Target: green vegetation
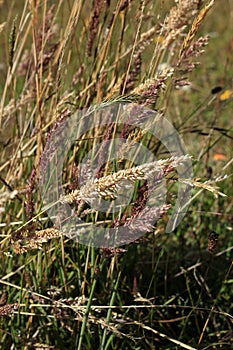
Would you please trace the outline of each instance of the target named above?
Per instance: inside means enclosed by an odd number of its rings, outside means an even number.
[[[0,349],[99,349],[167,350],[184,349],[229,349],[233,347],[232,237],[233,207],[232,193],[233,155],[232,139],[233,75],[232,1],[196,0],[159,1],[147,0],[124,1],[118,0],[69,1],[29,0],[12,2],[0,0],[0,207],[0,257]],[[187,181],[192,187],[192,197],[186,214],[177,228],[171,233],[166,233],[166,226],[172,214],[181,182],[175,170],[184,160],[172,158],[165,146],[153,136],[127,124],[111,124],[88,131],[70,147],[63,168],[62,179],[64,190],[63,201],[67,201],[74,211],[83,218],[87,226],[103,224],[113,227],[126,227],[130,220],[139,218],[148,189],[146,174],[148,163],[143,164],[142,172],[127,159],[128,149],[115,159],[107,161],[97,172],[99,181],[95,186],[99,196],[107,200],[117,197],[117,176],[133,182],[133,197],[122,212],[111,214],[93,210],[85,200],[89,187],[76,192],[80,175],[79,164],[94,147],[121,136],[133,145],[141,143],[163,164],[161,171],[167,187],[166,204],[158,207],[160,218],[152,228],[149,211],[140,223],[141,237],[129,244],[118,247],[98,247],[86,246],[62,233],[59,226],[54,225],[44,209],[39,188],[39,181],[53,154],[52,139],[58,129],[78,111],[104,103],[110,105],[121,102],[135,103],[166,117],[178,131],[192,159],[194,178]],[[99,153],[92,156],[100,161],[105,150],[101,149]],[[89,182],[88,174],[84,173],[84,181]],[[157,172],[156,181],[161,181]]]

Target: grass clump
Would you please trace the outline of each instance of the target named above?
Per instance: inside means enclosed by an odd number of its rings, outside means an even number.
[[[232,167],[232,40],[230,32],[232,6],[229,0],[222,3],[213,0],[137,1],[34,1],[14,2],[0,1],[0,41],[2,48],[0,55],[0,131],[1,143],[0,182],[1,252],[0,345],[2,349],[204,349],[230,349],[232,345]],[[66,203],[84,222],[83,232],[94,224],[96,232],[99,224],[112,229],[130,228],[135,235],[117,246],[104,244],[98,247],[72,239],[62,232],[60,223],[47,214],[40,189],[40,184],[43,178],[62,182],[62,196],[57,197],[58,185],[51,194],[52,210],[60,203]],[[90,112],[98,119],[103,108],[116,105],[130,105],[129,119],[119,124],[107,114],[107,123],[88,125],[88,130],[70,144],[66,142],[65,125],[78,110],[86,122],[85,115]],[[146,129],[137,126],[151,124],[152,114],[162,121],[167,118],[183,139],[188,154],[171,154],[162,142]],[[192,191],[188,209],[183,219],[173,232],[166,234],[165,229],[173,212],[179,188]],[[62,151],[56,160],[62,170],[60,178],[53,173],[48,179],[44,172],[54,160],[54,156],[61,143],[68,149],[65,162],[61,163]],[[185,162],[192,160],[194,175],[191,179],[177,175]],[[148,161],[145,154],[141,164],[137,164],[137,155],[143,146],[157,160]],[[119,210],[111,210],[114,202],[132,193],[131,201],[126,203],[118,202]],[[113,140],[127,140],[125,144],[117,143],[117,157],[112,157]],[[109,204],[106,211],[98,210],[98,200]],[[145,210],[150,194],[157,190],[157,195]],[[95,166],[94,179],[89,166],[89,157]],[[65,211],[59,217],[65,222],[67,216]],[[72,136],[78,129],[79,125],[74,125]],[[141,117],[137,108],[146,112]],[[167,192],[163,192],[165,181]]]

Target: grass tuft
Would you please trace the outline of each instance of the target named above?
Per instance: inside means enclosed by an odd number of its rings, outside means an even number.
[[[229,349],[233,347],[232,328],[232,251],[233,247],[232,182],[233,167],[232,140],[232,105],[233,101],[232,60],[232,1],[196,0],[157,1],[149,0],[40,1],[0,1],[0,152],[0,256],[1,260],[0,275],[0,349],[135,349],[191,349]],[[163,135],[165,119],[170,121],[183,141],[179,145],[182,152],[178,154],[170,140],[169,130]],[[69,218],[82,218],[82,225],[69,235],[61,229]],[[166,233],[170,218],[185,212],[185,216],[173,232]],[[99,227],[105,227],[107,234],[102,236],[99,246],[84,244],[84,238],[89,242],[98,235]],[[67,125],[77,111],[81,117],[71,128],[72,140],[67,138]],[[121,106],[129,106],[127,117],[119,124]],[[182,169],[192,162],[194,177],[188,176]],[[119,244],[108,244],[110,232],[115,232]],[[55,164],[62,174],[46,171]],[[46,202],[40,187],[44,180],[44,194],[48,195]],[[150,128],[159,122],[156,126],[157,135],[153,135]],[[57,219],[53,215],[63,205]],[[175,206],[180,193],[180,207]],[[86,126],[85,133],[79,131]],[[117,112],[113,121],[113,111]]]

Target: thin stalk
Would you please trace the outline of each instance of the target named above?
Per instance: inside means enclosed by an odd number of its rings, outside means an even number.
[[[85,314],[83,319],[82,324],[79,341],[77,350],[81,350],[82,348],[82,343],[84,336],[88,319],[89,313],[91,309],[91,307],[93,296],[95,289],[97,280],[97,276],[95,275],[94,274],[93,281],[93,282],[90,293],[88,300],[88,301]],[[100,270],[102,269],[103,265],[103,263],[100,268]]]
[[[109,324],[112,312],[112,308],[111,308],[114,304],[117,290],[121,274],[121,270],[118,275],[116,283],[114,287],[113,293],[112,294],[110,302],[110,308],[108,310],[106,320],[106,324]],[[106,339],[107,333],[107,328],[105,328],[103,334],[102,341],[100,346],[100,350],[107,350],[107,346],[105,346]]]

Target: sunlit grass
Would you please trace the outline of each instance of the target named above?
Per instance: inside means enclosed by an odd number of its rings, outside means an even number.
[[[59,1],[53,6],[51,1],[0,2],[0,25],[5,22],[0,37],[0,91],[1,95],[0,112],[1,127],[0,132],[0,180],[1,252],[0,343],[2,349],[187,349],[229,349],[232,345],[232,241],[232,102],[232,5],[230,1],[216,2],[204,17],[202,9],[215,1],[179,1],[177,7],[171,11],[174,2],[128,1]],[[48,217],[44,209],[38,184],[41,161],[50,152],[49,141],[61,124],[83,107],[99,106],[103,102],[110,105],[117,101],[145,105],[165,116],[179,132],[192,159],[194,175],[191,201],[185,216],[174,232],[166,233],[165,229],[177,199],[178,182],[176,169],[165,169],[167,185],[167,201],[172,208],[164,210],[155,227],[149,230],[146,221],[144,227],[145,234],[138,241],[116,248],[88,247],[63,235]],[[73,194],[77,184],[80,162],[97,144],[123,134],[131,143],[140,142],[159,159],[170,158],[168,150],[149,134],[121,125],[91,130],[73,145],[67,155],[63,173],[63,183],[67,198]],[[140,196],[146,191],[144,174],[134,178],[134,197],[125,210],[118,215],[92,211],[86,202],[73,204],[73,208],[83,213],[86,224],[114,221],[112,225],[122,225],[140,213]],[[112,181],[110,189],[96,186],[100,193],[103,189],[110,198],[115,195],[114,178],[126,172],[135,172],[135,164],[122,160],[109,161],[99,172],[100,182]],[[186,44],[190,47],[208,34],[208,45],[198,46],[202,52],[198,57],[189,53],[185,62],[182,50]],[[216,248],[209,252],[211,234],[214,230],[218,235]],[[190,41],[186,39],[194,30],[196,36]],[[192,25],[198,16],[201,26]],[[190,67],[195,62],[201,62],[197,67]],[[187,6],[193,7],[194,12],[187,11]]]

